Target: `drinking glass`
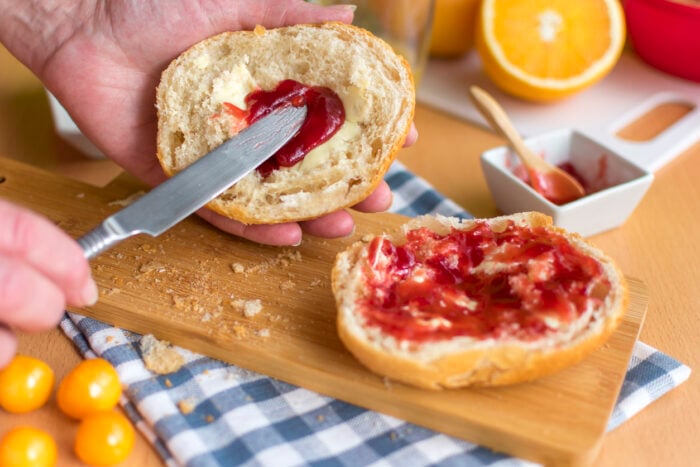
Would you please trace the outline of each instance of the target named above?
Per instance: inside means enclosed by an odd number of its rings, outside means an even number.
[[[428,56],[434,8],[434,0],[310,0],[311,2],[324,5],[341,4],[351,4],[356,6],[353,25],[367,29],[390,44],[396,52],[404,56],[410,64],[417,86],[422,76]]]

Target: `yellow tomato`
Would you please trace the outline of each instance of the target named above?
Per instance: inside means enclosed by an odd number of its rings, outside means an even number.
[[[55,440],[47,433],[41,430],[30,427],[16,427],[7,432],[0,441],[0,466],[7,467],[50,467],[55,465],[57,461],[57,448]]]
[[[7,411],[13,413],[25,413],[36,409],[45,404],[49,397],[55,381],[54,372],[46,363],[39,359],[23,355],[16,355],[6,368],[0,369],[0,406]]]
[[[82,361],[66,375],[60,383],[57,391],[56,398],[59,408],[70,417],[81,419],[88,415],[93,413],[112,409],[119,400],[122,389],[118,374],[113,366],[106,360],[99,358]]]
[[[94,466],[109,466],[117,464],[127,459],[133,448],[135,440],[135,432],[131,422],[121,413],[114,410],[94,413],[83,419],[79,425],[75,440],[74,451],[78,458],[87,464]]]

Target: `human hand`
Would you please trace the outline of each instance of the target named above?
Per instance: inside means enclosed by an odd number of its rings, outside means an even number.
[[[97,2],[89,13],[77,8],[71,23],[63,26],[63,30],[71,31],[45,59],[33,66],[45,84],[67,109],[83,133],[120,166],[152,185],[162,182],[165,176],[157,160],[155,142],[157,119],[155,107],[155,90],[162,71],[175,57],[195,43],[209,36],[228,30],[252,29],[258,24],[270,28],[299,23],[330,21],[351,22],[353,12],[345,5],[322,7],[299,0],[199,1],[182,0],[167,2],[153,0],[138,2]],[[206,220],[224,230],[261,243],[286,245],[300,243],[303,231],[317,236],[334,237],[350,234],[354,225],[352,217],[347,211],[339,211],[307,222],[272,225],[245,225],[204,209],[198,213]],[[388,186],[383,182],[374,192],[354,209],[369,212],[384,211],[390,206],[392,197]],[[409,145],[416,139],[415,128],[406,140]]]
[[[46,330],[55,326],[63,315],[66,305],[83,306],[94,304],[98,297],[97,287],[92,279],[89,265],[77,243],[47,219],[10,203],[0,200],[0,296],[0,368],[6,365],[15,354],[17,344],[13,329],[29,332]]]

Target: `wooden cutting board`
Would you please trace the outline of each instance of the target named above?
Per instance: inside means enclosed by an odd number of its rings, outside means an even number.
[[[93,272],[101,291],[100,301],[91,308],[71,310],[140,334],[150,334],[185,348],[364,407],[520,457],[551,465],[587,465],[596,457],[647,308],[646,287],[640,282],[631,278],[631,303],[622,325],[605,346],[574,367],[534,382],[505,388],[452,390],[437,392],[416,389],[378,377],[365,369],[345,349],[336,334],[334,302],[330,288],[329,274],[335,254],[364,235],[394,229],[406,218],[392,214],[356,215],[357,232],[349,239],[329,240],[307,237],[297,249],[256,245],[218,231],[196,217],[190,217],[160,237],[135,236],[93,260]],[[82,235],[144,188],[132,179],[122,175],[103,189],[83,184],[0,157],[0,197],[20,203],[46,215],[74,237]],[[260,299],[261,310],[246,317],[246,305]]]

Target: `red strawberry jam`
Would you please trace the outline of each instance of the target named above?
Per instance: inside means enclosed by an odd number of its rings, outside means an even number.
[[[613,184],[608,180],[609,176],[608,169],[608,156],[604,154],[598,158],[596,176],[591,180],[586,180],[571,162],[566,161],[556,165],[574,178],[583,188],[586,195],[605,189]],[[514,175],[525,183],[532,185],[530,182],[530,176],[523,165],[517,165],[512,171]],[[545,179],[540,178],[540,186],[546,187],[547,183]],[[564,203],[559,203],[547,196],[546,197],[556,204],[566,204]]]
[[[587,310],[601,305],[610,287],[600,264],[571,246],[564,236],[539,228],[520,227],[511,221],[504,231],[493,231],[484,221],[468,231],[454,229],[444,236],[422,228],[408,232],[406,243],[399,246],[382,237],[375,238],[369,246],[366,280],[367,292],[358,302],[368,326],[375,326],[397,339],[419,343],[465,336],[482,339],[510,336],[531,341],[575,320]]]
[[[276,109],[292,105],[297,106],[307,105],[307,116],[302,126],[295,136],[273,156],[256,169],[264,178],[280,167],[289,167],[301,162],[310,151],[330,139],[340,128],[345,120],[345,113],[343,103],[335,92],[328,88],[317,86],[308,86],[293,80],[284,80],[274,89],[269,91],[258,89],[247,95],[245,101],[249,110],[247,112],[227,102],[224,103],[224,110],[236,119],[245,119],[246,125],[249,125]]]

